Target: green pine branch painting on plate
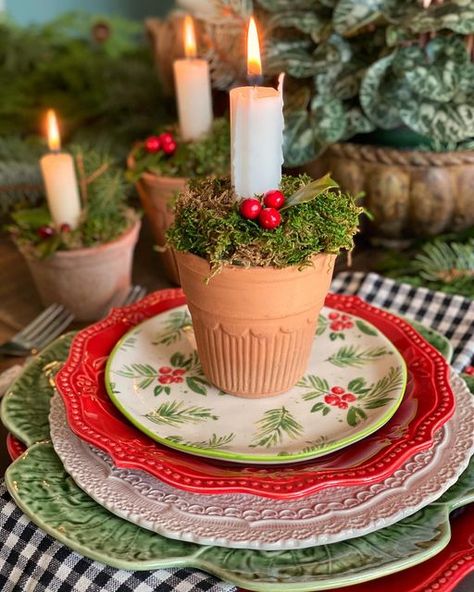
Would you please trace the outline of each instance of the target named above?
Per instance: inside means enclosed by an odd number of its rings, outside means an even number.
[[[211,419],[216,421],[218,417],[212,414],[212,410],[208,408],[193,406],[188,407],[184,406],[182,402],[174,401],[167,401],[145,416],[149,420],[154,423],[163,425],[176,426],[186,423],[197,423]]]
[[[295,440],[303,431],[302,426],[284,406],[278,408],[267,410],[262,418],[256,422],[257,428],[256,434],[250,447],[268,447],[281,443],[285,436]]]

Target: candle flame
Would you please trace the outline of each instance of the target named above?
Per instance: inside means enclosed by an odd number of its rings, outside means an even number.
[[[257,78],[262,76],[262,69],[260,53],[260,49],[257,29],[255,19],[251,16],[249,23],[247,41],[247,73],[249,78]]]
[[[47,119],[48,141],[49,149],[52,151],[60,150],[61,146],[61,142],[57,120],[56,115],[54,110],[50,109],[47,113]]]
[[[196,41],[193,18],[189,15],[186,15],[184,19],[184,40],[185,56],[188,58],[196,58],[197,54]]]

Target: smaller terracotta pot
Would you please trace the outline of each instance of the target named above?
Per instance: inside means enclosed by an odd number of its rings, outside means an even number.
[[[44,306],[48,306],[53,303],[60,303],[73,313],[77,321],[93,321],[101,318],[110,306],[123,301],[131,286],[131,278],[133,254],[140,228],[139,220],[129,230],[116,240],[99,246],[68,251],[59,251],[43,261],[26,255],[25,258]]]
[[[145,172],[136,183],[136,187],[142,206],[151,225],[152,231],[158,248],[165,249],[166,245],[166,233],[168,229],[174,222],[174,214],[170,204],[177,193],[183,190],[187,182],[187,178],[175,177],[167,177]],[[179,273],[174,250],[169,248],[158,253],[167,277],[174,285],[180,285]],[[128,159],[128,167],[133,170],[136,162],[131,154]]]
[[[177,252],[177,256],[182,284],[192,317],[198,353],[205,374],[212,383],[227,393],[249,398],[258,398],[276,395],[288,390],[299,380],[306,370],[318,318],[331,282],[336,255],[322,254],[313,257],[313,265],[300,269],[294,266],[281,269],[271,268],[247,268],[227,266],[206,284],[206,279],[210,274],[210,267],[207,261],[192,254]]]

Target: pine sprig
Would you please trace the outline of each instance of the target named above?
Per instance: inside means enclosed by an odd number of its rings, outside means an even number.
[[[162,404],[151,412],[144,416],[152,422],[161,425],[177,426],[186,423],[197,423],[211,419],[217,420],[218,416],[213,415],[211,409],[197,406],[185,407],[182,401],[170,401]]]
[[[341,368],[350,367],[362,367],[368,362],[375,360],[392,352],[381,346],[367,349],[358,349],[356,345],[342,346],[336,353],[330,356],[327,360],[336,366]]]
[[[157,335],[152,343],[154,345],[171,345],[178,340],[183,330],[192,326],[190,315],[187,310],[183,310],[179,311],[176,311],[170,314],[167,320],[164,330]]]
[[[165,439],[175,443],[180,444],[191,447],[209,450],[214,450],[226,448],[235,438],[235,434],[231,433],[219,436],[217,434],[213,433],[211,437],[208,440],[195,442],[185,441],[183,437],[179,435],[175,435],[169,436]]]
[[[138,380],[137,387],[141,389],[145,389],[149,387],[158,376],[158,373],[155,368],[148,364],[143,364],[135,363],[133,364],[124,366],[124,370],[117,371],[117,374],[123,377],[131,379]]]
[[[324,395],[328,393],[330,388],[327,380],[314,375],[307,375],[302,378],[297,384],[296,386],[303,388],[312,389],[303,395],[303,400],[311,400],[320,396]]]
[[[458,281],[468,280],[474,283],[474,238],[465,244],[459,243],[454,243],[448,244],[443,242],[437,241],[425,245],[420,253],[415,257],[414,266],[419,272],[422,277],[429,281],[434,282],[440,281],[447,284]]]
[[[376,406],[382,406],[381,401],[385,401],[386,397],[395,390],[400,388],[403,384],[403,376],[401,367],[391,367],[388,374],[375,383],[367,393],[359,397],[360,400],[364,400],[365,407],[370,409]]]
[[[252,447],[270,447],[281,443],[285,435],[292,439],[294,439],[300,435],[303,430],[302,426],[283,405],[281,408],[271,409],[265,412],[263,418],[257,422],[257,432],[252,444],[249,445]]]

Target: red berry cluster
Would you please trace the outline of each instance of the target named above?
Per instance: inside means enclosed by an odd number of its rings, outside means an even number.
[[[350,316],[341,313],[331,312],[328,316],[331,321],[330,328],[333,331],[341,331],[345,329],[349,329],[353,327],[353,323]]]
[[[331,406],[335,406],[341,409],[347,409],[350,403],[354,402],[357,398],[354,394],[350,393],[346,393],[344,388],[337,386],[331,388],[331,394],[326,395],[324,398],[325,403]]]
[[[145,141],[144,145],[146,152],[151,153],[156,153],[160,151],[164,152],[167,155],[172,155],[176,151],[177,145],[172,133],[166,132],[157,136],[156,135],[148,137]]]
[[[281,223],[281,215],[278,210],[285,204],[285,196],[280,190],[272,190],[265,193],[263,200],[263,206],[259,199],[254,198],[250,198],[243,200],[240,206],[240,213],[245,219],[252,220],[258,220],[259,225],[266,230],[271,230],[277,228]]]
[[[43,240],[50,238],[56,234],[56,229],[51,226],[41,226],[36,231],[39,237]],[[60,226],[60,233],[67,233],[71,231],[71,226],[65,223]]]
[[[174,369],[174,370],[170,367],[160,367],[159,370],[160,375],[158,378],[158,382],[161,384],[182,383],[184,379],[182,378],[186,371],[183,369]]]
[[[468,375],[470,376],[474,376],[474,366],[466,366],[463,372]]]

